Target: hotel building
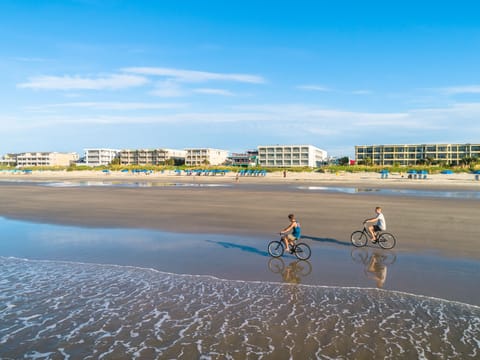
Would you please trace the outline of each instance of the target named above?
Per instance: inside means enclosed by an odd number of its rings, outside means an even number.
[[[233,166],[243,166],[241,167],[255,166],[257,165],[258,155],[258,150],[248,150],[244,153],[233,153],[228,157],[229,163]]]
[[[70,153],[48,152],[27,152],[25,153],[16,154],[16,162],[18,167],[39,166],[68,166],[77,161],[79,157],[77,153]]]
[[[108,149],[102,148],[100,149],[85,149],[85,165],[94,167],[97,166],[103,166],[108,165],[118,156],[119,150],[115,149]]]
[[[226,150],[215,149],[209,148],[188,148],[190,149],[185,149],[186,153],[185,165],[190,166],[213,165],[221,165],[225,163],[227,159],[229,152]]]
[[[174,165],[184,165],[186,156],[186,151],[182,150],[166,149],[124,149],[120,151],[120,163],[123,165],[165,165],[169,160],[173,160]]]
[[[455,165],[459,165],[462,159],[469,157],[473,157],[480,158],[480,144],[419,144],[415,145],[401,144],[396,145],[367,145],[355,146],[355,156],[358,163],[370,162],[374,165],[387,166],[396,164],[406,166],[420,164],[427,162],[427,161],[438,162]]]
[[[312,167],[310,168],[319,167],[328,160],[327,152],[312,145],[272,145],[268,146],[258,146],[258,165],[265,167]]]

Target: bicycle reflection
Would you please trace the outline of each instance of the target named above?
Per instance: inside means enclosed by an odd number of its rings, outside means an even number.
[[[370,279],[374,280],[377,288],[383,288],[385,284],[387,277],[387,265],[392,265],[396,260],[396,255],[390,252],[383,252],[379,250],[374,250],[370,253],[370,249],[362,248],[356,248],[351,251],[351,256],[354,262],[363,264],[365,276]]]
[[[282,258],[271,258],[268,263],[269,270],[274,273],[277,273],[281,275],[283,282],[295,284],[301,284],[301,279],[307,276],[311,273],[312,269],[311,263],[309,261],[299,260],[295,260],[290,263],[287,266]]]

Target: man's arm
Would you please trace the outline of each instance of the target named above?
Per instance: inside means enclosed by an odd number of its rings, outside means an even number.
[[[370,222],[374,222],[378,220],[378,216],[376,216],[376,217],[365,220],[364,223]]]

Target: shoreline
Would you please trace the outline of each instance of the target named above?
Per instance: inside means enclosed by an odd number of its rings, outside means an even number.
[[[388,178],[381,178],[381,174],[372,172],[354,173],[339,173],[335,174],[310,172],[288,172],[285,178],[281,172],[269,173],[265,176],[239,176],[237,180],[235,172],[224,175],[177,175],[172,169],[163,173],[157,172],[150,174],[138,174],[115,172],[104,173],[99,171],[35,171],[31,173],[12,173],[0,172],[0,181],[89,181],[160,182],[177,182],[182,183],[189,182],[206,183],[235,184],[281,185],[305,184],[346,187],[351,186],[355,187],[364,186],[383,188],[402,189],[461,190],[480,191],[480,180],[476,180],[475,174],[429,174],[426,179],[409,179],[406,174],[390,174]]]

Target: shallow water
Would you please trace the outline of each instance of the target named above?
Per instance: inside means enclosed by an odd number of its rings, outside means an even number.
[[[364,195],[371,194],[390,196],[436,197],[441,198],[464,199],[480,199],[480,191],[468,190],[449,191],[445,190],[396,189],[387,188],[361,187],[310,186],[291,186],[285,185],[283,188],[295,191],[336,192],[355,195],[360,194]],[[108,187],[131,188],[173,187],[191,187],[226,188],[233,187],[233,184],[223,183],[170,182],[146,180],[140,181],[117,180],[113,181],[104,180],[102,181],[47,181],[17,180],[8,179],[10,180],[0,180],[0,185],[18,184],[27,185],[53,187]],[[263,186],[260,184],[242,184],[242,186],[253,187]]]
[[[136,359],[171,358],[229,359],[244,358],[263,359],[349,358],[361,359],[382,358],[474,358],[479,356],[480,308],[457,303],[383,290],[293,285],[263,282],[228,281],[202,276],[176,275],[152,270],[129,267],[0,258],[0,357],[5,358],[64,358],[105,359],[132,358]]]
[[[179,234],[139,229],[98,229],[14,221],[0,218],[2,237],[0,243],[0,358],[65,359],[89,358],[122,359],[182,358],[209,359],[287,359],[332,358],[336,359],[407,358],[478,358],[480,354],[480,307],[479,273],[480,263],[473,260],[446,258],[430,254],[411,254],[368,247],[359,249],[336,239],[304,238],[314,253],[309,261],[298,261],[290,254],[274,260],[266,251],[269,239],[205,234]]]
[[[359,187],[341,187],[319,186],[298,186],[297,189],[310,191],[333,192],[337,192],[351,194],[372,194],[396,196],[434,197],[461,199],[480,199],[480,191],[457,191],[435,190],[404,189],[375,188]]]

